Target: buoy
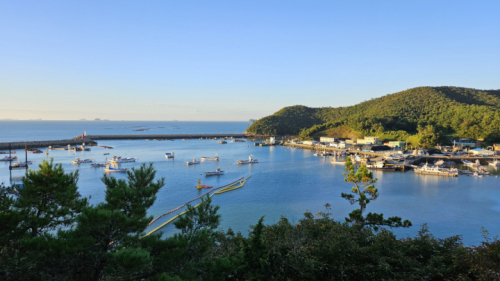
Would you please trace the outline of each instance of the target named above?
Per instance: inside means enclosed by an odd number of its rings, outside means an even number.
[[[198,179],[198,184],[197,187],[196,185],[197,189],[202,189],[201,180],[202,179]]]

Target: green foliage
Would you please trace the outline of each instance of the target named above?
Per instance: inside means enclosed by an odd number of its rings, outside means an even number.
[[[384,219],[382,214],[364,214],[367,205],[378,197],[374,176],[362,166],[357,170],[349,159],[346,168],[346,180],[354,185],[352,194],[341,194],[349,201],[360,206],[342,223],[331,218],[329,203],[325,205],[325,212],[305,213],[303,218],[293,224],[283,216],[276,224],[265,225],[262,217],[246,237],[229,229],[224,233],[217,229],[220,221],[218,206],[212,206],[210,197],[204,198],[197,207],[188,206],[188,211],[173,224],[180,232],[165,238],[160,234],[142,236],[151,217],[147,217],[147,209],[154,203],[157,193],[164,184],[164,179],[155,180],[155,171],[151,165],[144,165],[127,173],[127,180],[119,180],[105,176],[102,180],[106,187],[105,202],[88,207],[85,200],[75,196],[77,173],[65,173],[60,166],[42,162],[43,168],[25,179],[29,189],[16,198],[3,191],[14,192],[13,188],[0,187],[0,280],[105,280],[109,281],[128,280],[174,281],[189,280],[280,280],[497,280],[500,273],[500,244],[496,237],[491,241],[484,229],[485,241],[479,247],[464,247],[457,236],[441,239],[433,238],[425,224],[416,237],[399,239],[389,230],[378,226],[407,227],[411,224],[396,217]],[[25,202],[34,202],[34,208],[53,215],[64,209],[62,218],[44,214],[38,217]],[[60,197],[51,194],[56,190],[65,191],[60,185],[66,185],[70,193]],[[39,202],[43,200],[55,206],[48,208]],[[33,224],[38,231],[33,235]]]
[[[362,215],[365,212],[367,204],[369,204],[371,200],[377,199],[379,195],[378,191],[373,184],[378,180],[373,178],[373,174],[362,164],[356,171],[355,164],[351,161],[351,157],[347,157],[345,167],[344,180],[354,185],[351,190],[352,194],[342,193],[341,196],[352,204],[358,204],[360,208],[353,211],[349,214],[349,218],[346,218],[346,222],[351,223],[362,228],[366,226],[370,226],[376,231],[378,231],[379,226],[400,227],[409,227],[412,225],[410,221],[406,220],[403,223],[400,217],[391,217],[384,219],[383,214],[369,213],[365,216]]]
[[[262,134],[286,134],[299,135],[303,138],[311,138],[315,133],[340,126],[347,126],[363,135],[378,136],[382,139],[406,140],[409,134],[416,133],[419,126],[434,125],[436,132],[442,134],[455,133],[461,136],[475,139],[484,138],[492,142],[500,140],[500,90],[488,91],[454,87],[418,87],[361,103],[353,106],[333,108],[329,107],[321,108],[309,108],[302,106],[286,107],[271,116],[265,117],[255,122],[247,129],[247,133]],[[395,136],[385,136],[388,131],[394,132],[403,131],[407,134],[397,133],[388,133]]]
[[[19,197],[14,206],[20,211],[22,218],[21,230],[30,231],[31,236],[35,237],[44,232],[53,230],[59,227],[65,227],[69,226],[74,222],[77,215],[88,202],[85,198],[79,199],[79,193],[77,192],[78,172],[65,174],[61,164],[53,165],[53,158],[49,162],[45,160],[39,165],[40,169],[36,171],[30,170],[23,179],[23,188],[16,187]]]

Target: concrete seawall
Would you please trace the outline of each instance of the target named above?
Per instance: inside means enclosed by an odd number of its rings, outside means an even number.
[[[82,143],[89,144],[97,144],[96,142],[90,139],[84,139],[86,140],[78,139],[67,139],[63,140],[53,140],[37,141],[5,142],[0,142],[0,150],[8,150],[10,144],[12,149],[24,149],[26,144],[28,148],[42,148],[50,146],[54,146],[81,145]]]
[[[96,140],[111,140],[134,139],[172,139],[195,138],[212,138],[216,137],[219,138],[224,137],[243,138],[247,135],[240,133],[241,134],[236,133],[230,134],[232,133],[220,133],[218,134],[141,134],[119,135],[86,135],[85,138]]]

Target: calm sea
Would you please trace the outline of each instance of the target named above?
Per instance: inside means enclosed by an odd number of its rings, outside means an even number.
[[[343,181],[344,166],[331,164],[331,158],[315,157],[312,151],[286,147],[255,147],[252,142],[219,144],[216,140],[192,140],[158,141],[134,140],[100,141],[99,145],[114,146],[113,151],[94,147],[88,152],[50,151],[48,157],[44,154],[28,154],[29,159],[39,163],[44,159],[53,158],[68,171],[80,170],[79,190],[83,196],[91,196],[91,203],[95,204],[103,201],[105,188],[100,179],[104,173],[102,168],[90,168],[88,164],[73,165],[69,163],[76,158],[93,158],[100,163],[110,156],[138,157],[138,163],[121,164],[122,167],[136,167],[143,163],[153,162],[157,171],[157,177],[165,177],[166,184],[159,193],[157,201],[148,212],[155,217],[177,207],[201,194],[195,187],[200,178],[205,185],[220,186],[244,176],[252,175],[243,188],[214,196],[213,203],[219,205],[222,218],[221,228],[226,229],[230,227],[247,235],[250,225],[255,224],[262,215],[268,224],[275,222],[283,215],[294,221],[298,221],[306,210],[316,213],[324,210],[325,203],[331,203],[331,212],[336,220],[343,220],[353,208],[348,202],[340,197],[341,192],[349,192],[351,186]],[[465,244],[478,244],[482,241],[481,230],[482,225],[493,235],[500,234],[500,193],[498,173],[493,167],[487,167],[493,175],[481,178],[462,176],[451,178],[415,174],[411,171],[404,173],[375,171],[380,197],[368,205],[368,211],[382,213],[386,216],[398,216],[412,221],[414,227],[395,231],[400,237],[415,236],[423,223],[427,223],[432,233],[437,237],[442,238],[453,235],[462,235]],[[248,126],[248,122],[82,122],[16,121],[12,122],[0,122],[0,141],[12,141],[71,138],[85,131],[89,134],[117,134],[134,133],[132,126],[151,127],[150,133],[196,133],[243,132]],[[203,162],[199,165],[187,166],[185,161],[203,156],[213,157],[217,152],[220,158],[220,162]],[[0,161],[0,181],[9,183],[8,163]],[[247,159],[250,154],[260,160],[258,164],[238,165],[236,160]],[[218,167],[227,172],[222,176],[205,178],[204,172],[213,171]],[[176,232],[172,224],[161,229],[166,236]],[[161,219],[150,227],[150,231],[170,218],[173,214]],[[164,153],[175,151],[175,159],[165,159]],[[23,171],[12,171],[13,178],[23,176]],[[126,178],[125,174],[113,174],[118,178]],[[176,125],[180,129],[170,129]]]

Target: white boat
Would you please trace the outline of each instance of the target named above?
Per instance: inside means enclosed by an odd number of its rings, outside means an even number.
[[[73,162],[72,160],[72,164],[90,163],[93,163],[94,161],[95,160],[91,158],[89,159],[84,159],[76,158]]]
[[[120,163],[127,163],[136,162],[137,158],[123,158],[120,156],[113,156],[110,161],[108,162],[117,164]]]
[[[418,174],[425,174],[443,176],[449,176],[454,177],[458,176],[458,170],[456,169],[452,169],[440,168],[436,166],[431,166],[426,163],[426,164],[421,167],[414,166],[414,172]]]
[[[483,177],[483,175],[479,173],[477,171],[473,173],[468,175],[468,176]]]
[[[125,172],[129,169],[128,168],[124,168],[112,167],[108,164],[106,165],[105,166],[105,172]]]
[[[346,161],[345,160],[341,161],[340,161],[335,158],[332,160],[332,164],[340,164],[345,165]]]
[[[238,160],[238,164],[247,164],[258,163],[258,160],[257,159],[253,159],[253,155],[250,155],[248,160]]]
[[[474,162],[471,162],[467,160],[462,160],[463,164],[467,166],[480,166],[480,162],[478,159]]]
[[[395,167],[393,164],[387,163],[384,161],[376,161],[375,163],[369,162],[371,163],[367,163],[366,167],[369,169],[382,170],[395,171]]]
[[[171,153],[165,153],[165,157],[168,159],[169,158],[174,158],[174,152],[169,152]]]
[[[479,174],[480,175],[489,175],[489,172],[483,167],[478,167],[475,172]]]
[[[105,167],[107,165],[104,163],[94,163],[90,164],[90,167],[97,168],[101,167]]]
[[[434,165],[437,166],[441,166],[445,164],[444,160],[440,159],[442,160],[438,160],[434,162]]]
[[[495,166],[500,166],[500,160],[499,162],[496,158],[495,160],[490,162],[489,160],[488,164],[490,165]]]
[[[200,160],[203,161],[219,161],[219,158],[218,153],[217,155],[216,153],[214,158],[206,157],[201,157]]]
[[[188,161],[186,162],[188,166],[189,165],[200,164],[200,161],[198,161],[194,158],[193,157],[192,161]]]
[[[206,176],[211,176],[222,175],[226,172],[220,170],[222,169],[218,168],[217,168],[215,172],[205,172]]]

